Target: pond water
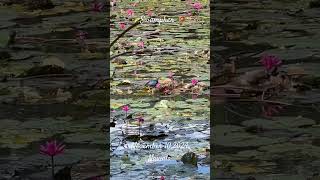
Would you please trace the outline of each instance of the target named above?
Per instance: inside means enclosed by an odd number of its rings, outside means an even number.
[[[152,23],[144,22],[124,35],[112,48],[111,57],[126,51],[134,52],[114,58],[111,64],[110,74],[114,74],[111,84],[111,120],[115,123],[115,127],[111,127],[110,142],[116,148],[111,154],[111,179],[122,179],[126,177],[132,179],[158,179],[162,176],[168,179],[188,179],[192,178],[201,179],[210,179],[209,165],[210,161],[208,154],[210,130],[209,125],[209,57],[209,7],[202,1],[204,8],[199,12],[195,12],[187,2],[179,1],[149,1],[141,2],[136,6],[132,5],[127,1],[123,1],[113,8],[111,14],[115,18],[110,21],[115,28],[111,29],[112,40],[121,33],[120,23],[124,23],[127,29],[133,22],[133,18],[128,17],[127,12],[130,9],[134,11],[134,18],[145,16],[151,18],[172,18],[175,22]],[[126,148],[126,144],[134,142],[145,144],[158,144],[161,148],[141,149]],[[182,161],[182,156],[190,151],[198,156],[196,167]],[[194,90],[193,96],[190,84],[193,78],[204,84],[205,88]],[[144,85],[149,81],[158,79],[160,88],[149,88]],[[144,117],[144,122],[139,126],[136,122],[138,117]],[[130,106],[128,113],[121,109],[126,105]],[[144,47],[138,46],[140,42],[144,42]],[[179,17],[186,19],[179,22]],[[154,14],[149,17],[146,12]],[[189,11],[195,15],[188,15]]]
[[[319,146],[318,142],[319,136],[319,87],[316,81],[310,84],[306,78],[299,79],[293,79],[294,73],[318,79],[319,55],[320,49],[314,38],[319,36],[319,19],[317,15],[319,8],[310,8],[309,1],[282,1],[216,1],[212,16],[216,24],[214,40],[215,44],[214,53],[219,54],[227,63],[234,62],[236,69],[236,77],[221,79],[217,78],[213,80],[216,87],[214,91],[220,94],[226,92],[230,95],[213,97],[214,104],[213,109],[215,123],[213,128],[214,136],[215,155],[211,164],[215,170],[214,179],[275,179],[279,180],[294,179],[314,179],[319,178]],[[257,87],[253,85],[247,89],[242,89],[249,86],[240,86],[249,79],[248,72],[263,70],[263,67],[259,61],[264,54],[274,55],[282,60],[282,64],[278,71],[291,78],[289,88],[278,92],[268,92],[264,95],[261,90],[246,92]],[[230,83],[238,78],[243,81],[236,85]],[[312,88],[301,89],[301,86],[308,86]],[[242,95],[232,97],[229,93]],[[301,85],[295,87],[295,83]]]
[[[72,165],[71,176],[75,179],[83,179],[95,176],[104,175],[107,165],[105,153],[106,149],[105,131],[106,121],[106,89],[104,85],[107,79],[106,62],[106,35],[105,12],[95,13],[90,11],[90,2],[83,4],[78,1],[71,1],[63,3],[59,1],[53,1],[56,7],[52,9],[35,11],[27,10],[23,5],[0,6],[0,38],[1,52],[10,55],[5,58],[1,54],[0,61],[0,122],[2,130],[0,134],[0,179],[50,179],[51,171],[50,158],[39,153],[40,146],[53,139],[63,142],[66,146],[65,153],[55,156],[55,169],[56,173],[67,166]],[[88,37],[83,41],[87,46],[87,51],[81,50],[83,45],[76,38],[79,30],[88,31]],[[5,48],[9,32],[13,30],[17,32],[15,43]],[[55,67],[55,70],[45,69],[46,65]]]

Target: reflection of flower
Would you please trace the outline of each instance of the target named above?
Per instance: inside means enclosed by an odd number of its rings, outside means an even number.
[[[92,5],[92,11],[98,12],[102,12],[104,6],[105,5],[101,2],[94,1]]]
[[[41,145],[40,148],[40,153],[51,157],[52,176],[52,179],[54,176],[54,156],[58,155],[63,153],[65,149],[65,145],[64,145],[61,143],[57,144],[57,141],[55,140],[51,141],[47,141],[45,145]]]
[[[192,79],[191,82],[193,86],[197,85],[199,81],[196,79]]]
[[[131,9],[129,9],[126,11],[128,16],[133,16],[134,15],[134,11]]]
[[[275,56],[269,55],[264,55],[261,59],[261,61],[260,61],[266,70],[269,71],[280,66],[282,62],[280,59]]]
[[[198,11],[200,11],[202,8],[203,7],[201,3],[199,2],[195,2],[197,3],[192,4],[192,7]]]
[[[122,30],[124,30],[126,28],[126,24],[124,22],[120,22],[119,24],[119,28]]]

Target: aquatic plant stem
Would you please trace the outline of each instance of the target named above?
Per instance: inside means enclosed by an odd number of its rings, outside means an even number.
[[[140,19],[136,20],[137,21],[125,30],[119,35],[118,34],[117,38],[112,41],[110,45],[110,49],[118,40],[119,39],[123,36],[129,31],[133,28],[140,24],[141,24],[140,21],[142,19],[138,18]]]
[[[52,172],[52,179],[54,180],[54,156],[51,156],[51,160]]]
[[[141,124],[139,121],[139,138],[141,135],[140,134]]]
[[[128,132],[129,120],[125,120],[126,124],[126,134],[128,134]],[[124,119],[127,119],[127,110],[126,113],[126,118]]]

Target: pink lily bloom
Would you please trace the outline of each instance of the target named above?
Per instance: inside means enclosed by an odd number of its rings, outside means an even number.
[[[165,180],[165,178],[166,177],[162,176],[161,175],[160,180]]]
[[[46,145],[41,145],[40,148],[40,153],[48,156],[55,156],[63,153],[65,149],[65,145],[64,145],[61,143],[57,144],[57,141],[55,140],[51,141],[46,142]]]
[[[126,24],[124,22],[120,22],[119,24],[119,28],[122,30],[124,30],[126,28]]]
[[[199,81],[196,79],[192,79],[191,82],[193,86],[197,85]]]
[[[198,11],[200,11],[203,7],[201,3],[199,2],[195,2],[197,3],[192,4],[192,7]]]
[[[41,145],[40,148],[40,153],[51,157],[51,167],[52,178],[54,178],[55,171],[54,170],[55,165],[54,162],[54,156],[58,155],[63,153],[65,149],[65,145],[64,145],[61,143],[57,144],[57,141],[55,140],[51,140],[53,141],[48,141],[47,140],[46,145]]]
[[[125,111],[125,114],[127,118],[127,113],[130,109],[128,105],[126,105],[122,107],[122,110]]]
[[[128,105],[126,105],[122,107],[122,110],[126,112],[128,112],[130,109]]]
[[[273,68],[277,68],[277,67],[281,66],[282,62],[280,59],[275,56],[269,55],[266,55],[262,56],[262,57],[260,61],[266,70],[269,71],[273,69]]]
[[[134,15],[134,11],[132,9],[128,9],[126,12],[129,17],[130,17]]]

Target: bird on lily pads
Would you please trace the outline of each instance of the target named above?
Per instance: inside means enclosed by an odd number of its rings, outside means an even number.
[[[152,80],[150,80],[144,85],[149,88],[149,92],[151,87],[152,91],[152,94],[155,87],[156,88],[159,82],[159,78]]]
[[[159,82],[158,83],[158,79],[154,80],[149,80],[145,85],[145,86],[153,88],[155,88]]]

